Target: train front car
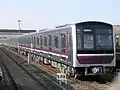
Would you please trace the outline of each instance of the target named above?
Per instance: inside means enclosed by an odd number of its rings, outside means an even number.
[[[78,58],[72,62],[74,62],[75,71],[76,69],[77,73],[87,75],[99,75],[104,74],[108,72],[113,72],[116,63],[115,62],[115,47],[114,42],[115,44],[114,37],[114,33],[112,25],[106,23],[100,22],[84,22],[82,23],[77,23],[76,26],[76,51],[74,51],[77,52],[76,58]]]

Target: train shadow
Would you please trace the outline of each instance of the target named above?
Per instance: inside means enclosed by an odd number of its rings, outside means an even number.
[[[113,76],[105,76],[93,75],[95,76],[91,75],[85,76],[83,75],[77,78],[78,79],[82,81],[86,81],[93,82],[95,81],[101,84],[106,84],[107,82],[111,82],[115,79],[114,78]]]

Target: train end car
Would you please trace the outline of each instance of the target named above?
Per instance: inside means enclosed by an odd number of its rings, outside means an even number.
[[[76,74],[85,75],[101,75],[107,73],[113,73],[115,69],[116,63],[116,57],[115,40],[115,36],[113,28],[114,27],[110,24],[102,22],[90,21],[88,22],[84,22],[75,24],[75,30],[73,31],[76,31],[73,37],[73,56],[74,56],[73,60],[73,64],[74,70],[78,73]],[[75,41],[77,42],[74,42]]]

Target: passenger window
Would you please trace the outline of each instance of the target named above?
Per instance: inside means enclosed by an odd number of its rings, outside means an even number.
[[[72,36],[73,35],[69,34],[69,47],[72,47]]]
[[[46,48],[47,46],[47,39],[48,38],[44,37],[44,44]]]
[[[52,37],[53,36],[49,35],[49,46],[52,46]]]
[[[34,44],[36,44],[36,37],[34,35]]]
[[[39,45],[39,37],[37,37],[37,45]]]
[[[63,32],[61,35],[61,48],[64,49],[66,48],[66,36]]]
[[[32,43],[32,37],[30,37],[30,43]]]
[[[40,37],[40,44],[42,47],[43,43],[43,39],[41,35]]]
[[[54,36],[54,44],[55,48],[58,48],[58,36]]]
[[[28,36],[28,43],[30,43],[30,38]]]
[[[32,45],[34,42],[33,43],[34,39],[32,36]]]

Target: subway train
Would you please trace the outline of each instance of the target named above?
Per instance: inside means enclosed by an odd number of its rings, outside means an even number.
[[[53,67],[59,68],[63,68],[68,75],[86,75],[84,76],[91,75],[100,75],[110,72],[108,73],[113,73],[116,65],[116,52],[115,35],[112,24],[106,23],[107,22],[93,21],[83,21],[85,22],[81,22],[73,24],[69,24],[58,26],[52,29],[48,29],[42,30],[38,32],[26,34],[25,35],[17,36],[13,38],[9,38],[6,42],[6,46],[8,46],[12,48],[16,48],[18,51],[26,54],[31,53],[31,57],[35,58],[39,58],[40,62],[51,65]]]

